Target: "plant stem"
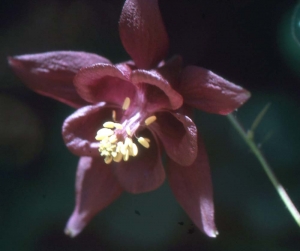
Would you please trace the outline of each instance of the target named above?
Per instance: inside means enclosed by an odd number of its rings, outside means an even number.
[[[256,145],[253,139],[253,137],[249,137],[248,135],[239,122],[232,114],[228,114],[227,117],[234,127],[239,133],[250,148],[257,158],[262,166],[268,177],[274,186],[276,190],[286,206],[289,211],[300,228],[300,215],[298,211],[285,190],[278,180],[259,148]]]

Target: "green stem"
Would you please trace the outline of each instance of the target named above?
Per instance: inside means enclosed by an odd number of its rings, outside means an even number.
[[[253,140],[253,138],[248,136],[248,135],[239,122],[231,113],[227,116],[229,120],[245,141],[257,158],[261,164],[268,177],[274,186],[279,195],[290,212],[294,219],[300,228],[300,215],[298,211],[285,190],[276,177],[270,166],[267,162],[265,158],[260,150],[256,145]]]

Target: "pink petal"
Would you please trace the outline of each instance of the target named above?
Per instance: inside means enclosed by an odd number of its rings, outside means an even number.
[[[182,71],[182,60],[181,56],[177,55],[175,55],[170,59],[162,66],[157,69],[157,70],[163,77],[165,79],[169,82],[173,89],[177,90],[179,85],[180,77],[180,75]]]
[[[130,56],[131,56],[138,68],[149,69],[154,67],[163,59],[167,52],[169,44],[168,37],[161,16],[157,0],[127,0],[124,4],[119,23],[119,30],[121,39],[124,47]]]
[[[148,110],[153,111],[161,109],[172,109],[174,110],[179,108],[183,103],[183,99],[181,95],[173,89],[167,80],[163,78],[163,76],[158,72],[154,70],[150,71],[142,70],[133,70],[131,76],[131,80],[133,84],[137,85],[137,87],[143,91],[147,101]]]
[[[225,115],[232,112],[246,102],[250,96],[249,92],[241,87],[230,82],[217,75],[212,72],[200,67],[192,66],[187,66],[183,71],[181,79],[180,91],[184,98],[185,103],[203,111]]]
[[[9,63],[15,72],[25,83],[29,88],[38,93],[55,99],[70,106],[77,108],[87,104],[77,93],[73,85],[73,79],[75,75],[81,68],[97,63],[109,63],[109,60],[95,54],[82,52],[64,51],[58,51],[54,52],[50,52],[37,54],[32,54],[13,57],[8,57]]]
[[[155,122],[149,126],[149,130],[154,131],[157,136],[158,136],[162,143],[168,156],[174,161],[180,165],[185,166],[191,165],[195,160],[197,156],[197,129],[194,123],[189,117],[179,113],[160,112],[155,114],[157,118],[156,122]]]
[[[218,233],[214,221],[214,208],[212,190],[212,184],[210,174],[210,170],[207,155],[202,140],[199,139],[198,148],[198,155],[195,162],[191,165],[186,167],[181,166],[172,160],[170,159],[167,167],[169,180],[171,188],[177,200],[198,228],[211,237],[215,237]]]
[[[121,186],[128,192],[136,194],[151,191],[156,189],[165,181],[165,172],[161,160],[161,156],[160,151],[157,145],[156,141],[151,134],[145,131],[141,131],[141,136],[149,138],[151,140],[149,149],[147,149],[142,146],[137,142],[135,143],[137,144],[139,153],[136,157],[130,157],[127,162],[121,161],[123,162],[117,163],[113,162],[115,174]]]
[[[81,157],[78,165],[76,177],[76,203],[74,211],[69,219],[64,232],[71,237],[78,235],[89,222],[97,213],[110,204],[122,194],[122,189],[117,182],[111,170],[110,166],[106,165],[101,158]]]
[[[96,141],[95,138],[97,131],[103,127],[104,122],[112,120],[112,109],[103,102],[95,105],[86,106],[77,110],[65,120],[63,125],[62,132],[63,137],[66,145],[71,152],[76,155],[81,156],[88,156],[101,157],[98,150],[99,146],[99,141]]]
[[[136,87],[129,82],[129,76],[131,72],[130,68],[124,64],[116,66],[109,64],[97,64],[90,67],[85,68],[81,69],[74,79],[74,84],[80,96],[85,100],[91,103],[97,103],[102,101],[117,104],[121,107],[126,97],[132,98],[135,95]]]
[[[114,65],[119,68],[121,66],[122,66],[126,65],[131,71],[137,69],[136,65],[135,65],[134,61],[130,60],[126,60],[128,61],[121,62]]]

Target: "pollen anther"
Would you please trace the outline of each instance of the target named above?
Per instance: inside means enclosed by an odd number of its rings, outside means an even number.
[[[113,121],[116,121],[116,111],[114,109],[112,112],[112,117]]]
[[[149,148],[150,146],[149,141],[150,143],[150,140],[146,138],[140,137],[139,136],[138,141],[139,143],[146,148]]]
[[[113,135],[109,137],[109,142],[112,143],[116,143],[117,142],[117,138],[116,135]],[[114,147],[116,147],[115,145]]]
[[[123,129],[123,126],[122,125],[118,123],[114,123],[115,128],[118,129]]]
[[[126,97],[123,103],[122,109],[125,110],[127,110],[129,108],[130,104],[130,98],[128,97]]]
[[[103,127],[113,129],[115,127],[115,123],[110,121],[106,122],[103,124]]]
[[[111,163],[113,158],[111,157],[113,156],[106,156],[104,160],[106,164],[110,164]]]
[[[101,140],[114,134],[114,133],[111,129],[105,128],[101,128],[103,129],[98,130],[97,134],[95,138],[97,140]]]
[[[136,144],[134,143],[132,143],[132,147],[130,149],[129,154],[132,156],[136,156],[138,153],[138,149]]]
[[[157,117],[156,119],[156,116],[152,116],[148,117],[145,121],[145,124],[148,126],[155,121],[156,121]]]
[[[126,127],[126,131],[127,135],[131,137],[132,135],[131,131],[129,127]]]
[[[127,148],[124,155],[123,154],[123,159],[124,161],[128,161],[129,159],[129,151]]]
[[[122,159],[123,155],[121,153],[117,153],[116,157],[113,157],[113,160],[116,162],[120,162]]]

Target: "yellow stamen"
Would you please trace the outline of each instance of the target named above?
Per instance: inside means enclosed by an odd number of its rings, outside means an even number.
[[[117,144],[116,152],[118,153],[119,151],[120,153],[123,145],[123,142],[120,142],[120,140]]]
[[[106,122],[103,124],[103,127],[113,129],[115,127],[115,123],[110,121]]]
[[[130,147],[128,148],[132,147],[132,139],[128,137],[125,139],[125,145],[124,143],[125,147]]]
[[[122,108],[123,110],[127,110],[129,108],[130,104],[130,98],[128,97],[126,97],[123,104]]]
[[[131,131],[129,127],[126,127],[126,133],[129,134],[127,135],[131,137],[132,136]]]
[[[148,117],[145,121],[145,124],[148,126],[155,121],[156,121],[157,117],[156,119],[156,116],[152,116]]]
[[[136,131],[135,124],[130,123],[126,120],[121,124],[116,122],[116,113],[114,110],[112,113],[112,121],[106,121],[103,125],[102,129],[98,130],[95,139],[100,141],[98,149],[101,157],[102,155],[106,164],[110,164],[112,161],[116,162],[125,161],[129,161],[130,156],[134,157],[138,155],[138,146],[133,142],[132,135],[135,133],[131,131],[131,125]],[[143,147],[148,148],[150,147],[150,139],[142,137],[137,138],[137,140]],[[130,98],[127,97],[124,101],[122,109],[125,110],[129,108],[130,102]],[[145,120],[145,124],[149,125],[156,120],[156,116],[150,116]]]
[[[112,143],[116,143],[118,139],[117,139],[116,135],[113,135],[109,137],[109,142]],[[116,146],[115,145],[115,147],[116,147]]]
[[[109,152],[105,150],[104,149],[101,153],[101,156],[109,156]]]
[[[116,157],[113,157],[113,160],[116,162],[120,162],[122,159],[123,155],[121,153],[117,153]]]
[[[114,123],[114,127],[117,129],[123,129],[123,126],[122,125],[118,123]]]
[[[95,138],[97,140],[101,140],[114,134],[114,133],[111,129],[105,128],[101,128],[103,129],[98,130],[97,134]]]
[[[150,146],[149,141],[150,143],[150,140],[142,137],[139,137],[138,140],[139,143],[146,148],[149,148]]]
[[[120,146],[120,151],[122,155],[125,155],[126,154],[127,146],[124,145],[126,144],[122,144],[121,148]]]
[[[124,161],[128,161],[129,157],[129,151],[127,148],[124,155],[123,154],[123,159]]]
[[[136,144],[134,143],[132,143],[132,146],[129,150],[130,157],[131,156],[137,156],[138,152],[138,149]]]
[[[113,159],[112,156],[106,156],[104,160],[106,164],[110,164],[111,163]]]
[[[116,111],[114,109],[112,112],[112,118],[115,123],[116,120]]]

